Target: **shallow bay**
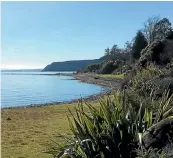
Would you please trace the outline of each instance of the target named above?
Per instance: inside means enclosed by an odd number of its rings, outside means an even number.
[[[41,74],[45,74],[45,72],[33,71],[2,71],[1,74],[2,78],[1,79],[1,108],[12,107],[21,106],[25,106],[33,104],[41,104],[57,102],[70,101],[74,99],[78,99],[82,97],[86,97],[90,95],[94,95],[104,91],[104,88],[96,85],[84,83],[82,83],[77,80],[73,80],[73,78],[69,76],[65,76],[45,75],[39,75]],[[46,72],[46,74],[53,74],[58,72]],[[73,73],[71,72],[65,72],[68,73]]]

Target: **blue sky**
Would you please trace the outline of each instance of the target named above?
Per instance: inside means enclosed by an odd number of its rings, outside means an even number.
[[[137,30],[143,28],[143,22],[153,15],[159,15],[168,18],[173,25],[173,2],[60,2],[56,2],[2,2],[1,7],[1,17],[2,51],[1,55],[2,59],[2,68],[42,68],[48,64],[55,61],[77,60],[82,59],[93,59],[98,58],[104,55],[104,49],[115,44],[123,48],[125,42],[132,39],[135,35]]]

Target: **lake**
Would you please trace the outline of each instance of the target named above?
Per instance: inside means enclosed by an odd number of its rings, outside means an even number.
[[[67,76],[39,75],[42,74],[50,74],[59,73],[57,72],[40,72],[39,70],[35,71],[31,70],[24,71],[14,70],[4,70],[2,71],[1,72],[1,108],[12,107],[21,106],[25,106],[33,104],[41,104],[57,102],[70,101],[74,99],[78,99],[82,97],[86,97],[90,95],[95,95],[105,90],[104,88],[96,85],[84,83],[82,83],[77,80],[71,80],[74,78]],[[71,72],[65,72],[68,73],[73,73]]]

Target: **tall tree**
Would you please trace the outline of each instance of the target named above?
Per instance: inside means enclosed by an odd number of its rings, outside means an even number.
[[[139,30],[137,33],[135,38],[134,41],[132,48],[132,54],[134,59],[139,59],[140,58],[140,54],[143,49],[147,46],[147,41],[142,32]]]
[[[113,56],[119,53],[121,53],[121,49],[116,45],[114,44],[110,51],[111,56]]]
[[[132,55],[132,51],[133,41],[129,42],[130,41],[127,41],[124,46],[124,51],[123,52],[128,54],[129,58],[130,59],[128,59],[131,63],[133,58]]]
[[[156,39],[160,39],[161,40],[168,36],[172,30],[171,24],[167,18],[163,18],[163,19],[159,21],[156,25],[157,35],[156,34]]]
[[[122,52],[127,53],[131,53],[132,51],[132,42],[127,41],[124,46],[124,51]]]
[[[142,29],[142,31],[149,44],[153,42],[154,40],[158,39],[160,40],[166,37],[170,32],[172,30],[171,25],[171,24],[167,18],[164,18],[162,19],[158,16],[154,16],[148,19],[148,20],[144,22],[144,29]]]
[[[109,47],[105,49],[105,56],[109,56],[110,55],[110,51]]]

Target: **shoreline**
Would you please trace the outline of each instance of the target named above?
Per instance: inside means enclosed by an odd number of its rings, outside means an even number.
[[[56,74],[38,74],[41,75],[45,75],[62,76],[66,76],[72,77],[74,78],[68,80],[78,80],[80,82],[91,84],[93,84],[104,87],[105,89],[97,94],[93,94],[86,97],[75,99],[73,99],[69,101],[65,101],[53,102],[38,104],[34,104],[19,106],[9,107],[5,107],[1,108],[1,110],[10,109],[27,108],[41,107],[46,106],[52,106],[65,104],[69,104],[78,103],[80,99],[82,99],[88,102],[89,101],[95,101],[99,98],[104,96],[107,95],[111,94],[111,91],[117,89],[121,88],[120,87],[121,80],[117,79],[111,79],[100,77],[96,74],[89,73],[79,74],[71,74],[60,73]]]
[[[80,99],[84,100],[88,102],[89,101],[98,101],[96,100],[100,97],[104,97],[103,96],[111,94],[111,90],[109,89],[107,90],[105,90],[99,93],[94,95],[90,95],[86,97],[75,99],[73,99],[69,101],[51,102],[53,103],[49,102],[51,103],[34,104],[20,106],[8,107],[1,108],[1,110],[9,109],[13,109],[26,108],[33,108],[37,107],[52,106],[58,105],[69,104],[78,103]]]
[[[57,103],[48,103],[37,105],[23,106],[4,108],[1,109],[2,131],[2,157],[11,157],[12,154],[14,158],[15,157],[22,157],[20,158],[29,157],[48,158],[48,155],[42,153],[48,148],[42,144],[47,144],[51,143],[51,140],[55,140],[60,143],[63,143],[62,138],[56,137],[58,134],[62,134],[66,136],[71,136],[71,132],[69,124],[69,121],[67,117],[72,118],[70,111],[75,114],[76,110],[75,109],[78,103],[80,98],[74,100],[61,102]],[[98,99],[112,94],[112,88],[110,88],[109,79],[105,79],[99,78],[95,75],[89,76],[89,74],[75,74],[75,77],[70,77],[68,78],[74,80],[79,80],[79,82],[85,82],[95,84],[102,86],[104,83],[105,88],[100,93],[83,98],[82,99],[88,103],[93,105],[96,108],[100,106]],[[117,80],[110,82],[117,87],[113,88],[118,88],[121,86]],[[87,110],[88,106],[84,106],[85,110]]]

